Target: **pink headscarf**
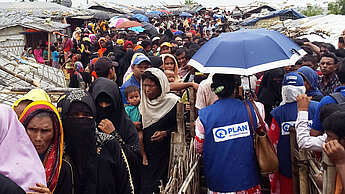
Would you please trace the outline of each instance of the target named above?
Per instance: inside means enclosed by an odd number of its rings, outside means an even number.
[[[36,186],[36,183],[40,183],[46,186],[45,170],[35,148],[32,143],[23,126],[18,120],[17,116],[13,110],[10,106],[2,105],[0,103],[0,110],[2,110],[2,114],[0,116],[0,151],[1,155],[0,160],[0,174],[4,175],[13,181],[25,191],[32,191],[27,188],[31,186]]]

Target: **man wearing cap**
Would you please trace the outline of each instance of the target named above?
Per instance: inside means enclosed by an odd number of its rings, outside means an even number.
[[[106,57],[100,57],[95,63],[95,70],[97,77],[104,77],[111,80],[115,80],[116,76],[115,71],[115,67],[119,65],[118,64],[117,62],[113,62],[110,58]]]
[[[289,133],[289,127],[294,126],[297,119],[298,111],[297,103],[296,98],[299,94],[305,94],[306,90],[304,85],[304,81],[302,76],[296,72],[292,72],[285,75],[282,84],[282,96],[283,100],[280,105],[271,112],[273,118],[272,120],[270,129],[268,133],[270,139],[277,149],[277,154],[279,162],[279,170],[275,175],[274,173],[275,178],[271,179],[271,187],[273,192],[284,194],[293,193],[291,158],[290,140]],[[311,125],[313,119],[319,102],[311,101],[308,111],[308,125]],[[278,181],[280,186],[280,193],[277,187]]]
[[[160,47],[160,55],[165,54],[171,54],[171,50],[172,46],[169,42],[165,42],[161,44]]]
[[[151,67],[151,62],[149,58],[143,54],[141,53],[137,53],[135,54],[134,54],[132,59],[131,68],[133,72],[132,76],[121,86],[120,90],[123,98],[123,102],[126,104],[128,104],[127,100],[126,102],[126,97],[123,92],[127,87],[133,85],[138,87],[140,92],[140,86],[141,76],[144,72],[147,69]]]

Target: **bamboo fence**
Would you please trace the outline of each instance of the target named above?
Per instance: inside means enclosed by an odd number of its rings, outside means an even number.
[[[189,91],[190,113],[190,118],[189,129],[190,133],[187,133],[187,128],[185,124],[184,115],[184,104],[180,103],[177,104],[177,131],[172,133],[171,138],[170,158],[169,165],[169,170],[168,181],[166,185],[161,184],[160,189],[160,194],[174,194],[178,193],[185,194],[195,194],[199,193],[199,162],[200,156],[195,152],[194,141],[195,132],[194,129],[194,123],[196,115],[195,112],[195,92],[193,88],[190,88]],[[190,138],[189,146],[186,139],[188,139]],[[186,135],[186,133],[190,135],[189,138]]]
[[[289,131],[290,135],[291,157],[292,167],[293,187],[294,193],[303,194],[334,194],[335,189],[336,177],[336,171],[334,166],[329,160],[326,154],[322,151],[322,162],[319,162],[314,153],[305,149],[299,149],[296,139],[296,132],[294,127],[290,127]]]

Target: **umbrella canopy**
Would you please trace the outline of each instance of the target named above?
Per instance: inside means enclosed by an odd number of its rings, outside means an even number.
[[[151,36],[155,36],[158,35],[158,31],[157,30],[152,24],[143,22],[142,24],[144,25],[142,27],[149,32]]]
[[[209,73],[235,74],[240,75],[249,75],[268,70],[290,65],[294,65],[296,61],[306,53],[294,42],[282,34],[276,31],[271,31],[263,29],[242,29],[235,32],[223,33],[218,37],[212,39],[202,46],[192,58],[189,62],[190,65],[202,72]]]
[[[177,16],[182,13],[182,11],[176,10],[172,12],[172,14]]]
[[[150,12],[149,13],[149,14],[153,14],[162,15],[162,13],[158,11],[152,11]]]
[[[143,27],[139,26],[137,27],[132,27],[127,29],[133,31],[138,32],[144,32],[145,29]]]
[[[163,12],[168,14],[172,13],[167,10],[161,10],[159,12],[163,13]]]
[[[136,14],[145,14],[145,12],[140,10],[135,10],[131,13]]]
[[[160,19],[160,16],[157,14],[147,14],[145,15],[149,18],[155,18]]]
[[[119,28],[128,28],[133,27],[144,26],[140,23],[135,21],[125,21],[127,22],[123,22],[116,27]]]
[[[97,12],[97,14],[96,12],[94,16],[92,16],[96,19],[101,20],[109,20],[110,18],[111,17],[107,14],[103,12]]]
[[[184,34],[183,33],[183,32],[179,30],[175,32],[174,31],[174,35]]]
[[[137,19],[143,22],[149,22],[149,19],[144,15],[140,14],[136,14],[132,16],[132,17]]]
[[[179,15],[181,17],[192,17],[193,15],[187,12],[184,12]]]
[[[113,17],[110,21],[109,27],[116,27],[117,29],[118,25],[119,25],[124,22],[126,22],[131,21],[129,19],[125,18],[117,18],[113,19]]]

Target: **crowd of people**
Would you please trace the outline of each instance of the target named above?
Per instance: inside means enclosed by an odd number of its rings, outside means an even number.
[[[150,21],[157,31],[154,35],[149,31],[137,32],[109,27],[104,20],[76,28],[71,38],[67,35],[50,46],[52,54],[48,54],[47,45],[38,44],[34,52],[30,46],[23,52],[23,58],[34,57],[37,62],[63,69],[70,88],[80,88],[62,95],[56,105],[43,89],[33,89],[14,103],[12,108],[1,104],[0,130],[0,193],[116,193],[159,193],[159,184],[167,184],[170,149],[170,135],[177,129],[176,104],[182,102],[189,111],[189,95],[186,89],[192,87],[197,90],[195,107],[199,110],[195,125],[195,150],[202,155],[208,193],[243,193],[254,194],[261,193],[261,176],[254,149],[252,128],[258,128],[259,122],[256,118],[252,123],[248,111],[254,116],[256,107],[263,119],[270,138],[275,147],[279,161],[279,171],[270,175],[271,193],[293,194],[289,126],[296,126],[298,146],[315,151],[325,151],[338,170],[337,189],[341,192],[345,183],[345,133],[344,127],[345,77],[344,31],[339,39],[338,50],[330,43],[311,42],[307,39],[293,40],[308,53],[293,65],[258,73],[249,77],[220,74],[202,74],[187,63],[202,45],[226,30],[221,24],[221,18],[196,14],[190,18],[165,16]],[[246,108],[247,99],[255,101]]]

